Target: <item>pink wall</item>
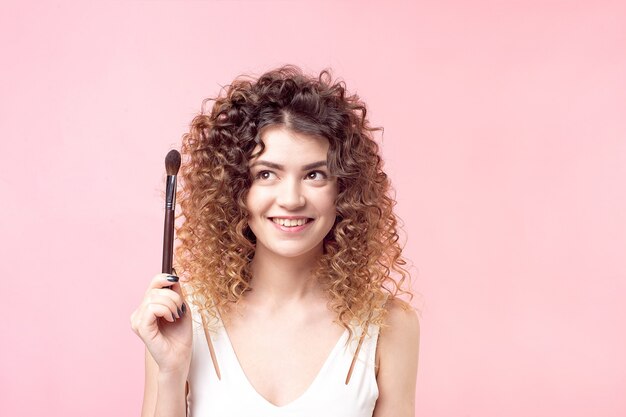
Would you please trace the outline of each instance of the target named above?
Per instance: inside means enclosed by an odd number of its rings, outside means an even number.
[[[0,5],[0,136],[1,254],[5,266],[0,353],[0,416],[138,416],[142,390],[143,346],[129,328],[129,317],[160,264],[163,156],[178,141],[203,99],[241,72],[258,72],[289,61],[315,72],[329,65],[370,103],[372,122],[385,126],[384,150],[408,237],[407,254],[415,263],[415,285],[422,295],[422,341],[416,415],[441,417],[626,416],[626,265],[626,6],[620,1],[430,1],[426,2],[200,1],[19,2],[15,0]]]

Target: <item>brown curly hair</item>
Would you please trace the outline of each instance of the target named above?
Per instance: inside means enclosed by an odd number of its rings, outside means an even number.
[[[204,100],[202,112],[193,119],[189,132],[183,136],[182,146],[183,162],[180,173],[181,185],[178,196],[183,222],[178,228],[177,268],[191,288],[192,301],[201,313],[215,320],[217,311],[238,302],[250,287],[251,274],[250,265],[255,249],[255,237],[247,225],[248,214],[244,202],[252,181],[247,163],[264,150],[260,135],[263,128],[278,124],[299,133],[324,137],[329,140],[328,169],[337,179],[336,221],[324,244],[324,252],[313,274],[328,296],[328,307],[336,313],[337,321],[353,335],[350,323],[383,325],[387,308],[385,301],[404,294],[411,297],[409,279],[399,243],[398,223],[393,211],[394,201],[390,195],[390,183],[383,169],[378,146],[372,134],[381,128],[371,128],[366,117],[366,105],[356,94],[348,95],[344,81],[334,81],[329,70],[322,71],[318,77],[306,76],[298,67],[287,65],[265,73],[257,79],[242,75],[225,87],[217,98]],[[215,101],[209,114],[204,110],[208,101]],[[406,302],[399,301],[404,308],[410,308]],[[262,151],[253,154],[257,144]]]

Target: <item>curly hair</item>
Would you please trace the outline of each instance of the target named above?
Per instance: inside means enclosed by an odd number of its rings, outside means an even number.
[[[178,228],[177,268],[191,289],[192,301],[201,313],[216,321],[216,311],[238,302],[250,287],[251,274],[250,263],[254,255],[256,239],[247,224],[248,212],[244,203],[252,181],[249,171],[249,161],[264,150],[261,134],[264,127],[279,125],[296,132],[325,138],[329,140],[328,169],[337,179],[338,189],[335,224],[324,241],[324,252],[313,274],[328,296],[328,308],[336,314],[337,322],[347,329],[352,338],[351,323],[384,325],[388,300],[403,295],[411,296],[409,278],[399,244],[398,221],[394,213],[389,179],[383,170],[378,146],[372,133],[382,128],[371,128],[366,117],[366,105],[356,94],[348,95],[344,81],[333,81],[330,70],[324,70],[316,77],[305,75],[298,67],[287,65],[268,72],[256,79],[242,75],[222,89],[217,98],[204,100],[200,114],[193,119],[189,132],[183,136],[182,146],[183,162],[180,173],[181,185],[177,198],[184,221]],[[204,110],[209,101],[214,101],[211,112]],[[402,308],[410,308],[406,302],[399,300]],[[258,145],[262,151],[253,153]]]

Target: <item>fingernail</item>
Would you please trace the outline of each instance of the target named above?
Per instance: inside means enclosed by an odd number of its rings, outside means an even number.
[[[178,317],[179,318],[181,317],[182,313],[181,309],[177,307],[177,311]]]
[[[177,282],[179,281],[179,277],[178,277],[174,275],[168,275],[167,278],[168,281],[173,282]]]
[[[182,306],[182,312],[183,314],[186,313],[187,308],[185,303],[183,303]]]

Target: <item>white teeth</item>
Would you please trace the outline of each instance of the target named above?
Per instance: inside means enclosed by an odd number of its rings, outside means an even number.
[[[290,219],[276,218],[272,218],[272,221],[282,226],[289,227],[301,226],[302,225],[308,222],[308,219]]]

